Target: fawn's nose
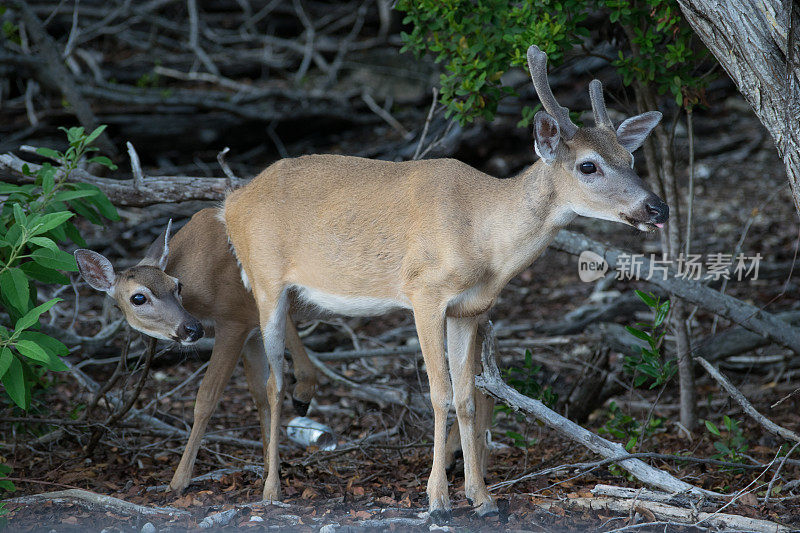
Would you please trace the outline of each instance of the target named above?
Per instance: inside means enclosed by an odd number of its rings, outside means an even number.
[[[184,338],[186,342],[194,342],[202,338],[204,334],[204,330],[202,325],[199,321],[195,321],[190,322],[186,322],[182,324],[179,331],[179,335]]]
[[[652,199],[647,201],[646,206],[647,213],[651,216],[650,222],[658,224],[666,222],[669,217],[669,206],[661,200],[657,198]]]

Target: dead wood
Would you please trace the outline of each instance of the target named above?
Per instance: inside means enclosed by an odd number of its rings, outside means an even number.
[[[100,125],[88,102],[84,99],[73,77],[65,65],[55,42],[47,32],[39,19],[24,0],[11,0],[12,7],[19,12],[32,39],[39,48],[39,53],[43,56],[44,62],[37,70],[39,80],[44,84],[53,84],[59,89],[65,99],[71,104],[78,119],[87,131],[91,131]],[[113,157],[117,155],[117,150],[105,131],[97,139],[97,144],[104,152]]]
[[[134,179],[120,180],[99,177],[82,170],[75,170],[66,178],[70,181],[78,181],[94,185],[101,189],[115,205],[142,207],[155,204],[180,202],[192,200],[222,200],[228,188],[229,181],[236,187],[243,185],[247,180],[230,180],[226,178],[212,178],[181,176],[150,176],[142,178],[142,183],[139,187]],[[31,172],[35,173],[41,165],[26,162],[12,154],[2,154],[0,158],[0,168],[10,173],[10,181],[19,183],[33,181],[32,177],[26,176],[23,172],[23,165],[27,165]]]
[[[632,516],[637,512],[645,516],[649,511],[657,521],[647,524],[651,526],[689,526],[738,531],[748,531],[762,533],[774,533],[792,531],[789,527],[774,522],[730,514],[702,512],[661,503],[632,498],[595,497],[591,498],[578,497],[556,502],[548,501],[535,503],[541,508],[548,510],[558,507],[566,507],[572,509],[613,512]]]
[[[28,505],[40,505],[45,502],[50,501],[58,503],[70,503],[93,509],[99,508],[108,511],[133,515],[146,515],[189,516],[190,512],[171,507],[150,507],[136,504],[117,498],[79,489],[65,490],[31,495],[5,500],[5,503]]]
[[[491,323],[482,327],[483,338],[482,353],[483,373],[476,377],[476,385],[483,391],[514,409],[526,412],[558,432],[606,458],[614,458],[625,457],[629,455],[622,445],[611,442],[592,433],[548,408],[540,401],[525,396],[504,383],[495,361],[496,347],[496,338]],[[675,493],[685,492],[699,496],[724,499],[724,495],[693,486],[678,479],[637,459],[623,459],[617,463],[646,484]]]
[[[776,424],[756,410],[743,394],[720,372],[702,357],[696,357],[697,360],[703,367],[728,393],[742,408],[748,415],[770,432],[783,438],[795,442],[800,443],[800,435],[794,432]]]

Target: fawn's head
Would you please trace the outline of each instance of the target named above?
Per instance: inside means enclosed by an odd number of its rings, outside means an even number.
[[[131,327],[145,334],[159,339],[175,341],[187,346],[202,338],[204,332],[202,324],[184,309],[181,300],[181,285],[179,280],[165,273],[169,249],[168,243],[171,226],[171,220],[165,230],[149,247],[144,258],[136,265],[116,274],[110,261],[102,255],[91,250],[79,249],[74,252],[80,273],[87,283],[93,288],[106,293],[114,299]]]
[[[577,214],[590,217],[622,222],[644,231],[652,231],[663,226],[669,216],[669,206],[654,194],[634,170],[633,152],[640,147],[662,117],[661,112],[651,111],[626,119],[615,130],[606,110],[600,80],[593,80],[590,85],[590,93],[595,123],[594,127],[578,127],[569,119],[569,111],[557,103],[548,83],[546,71],[547,55],[533,44],[526,53],[533,83],[544,109],[536,114],[534,120],[535,151],[558,177],[558,185],[572,210]]]

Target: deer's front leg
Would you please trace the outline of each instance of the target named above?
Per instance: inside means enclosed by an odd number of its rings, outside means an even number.
[[[476,393],[474,381],[478,363],[476,346],[477,328],[477,318],[447,318],[447,343],[450,373],[452,378],[456,411],[461,438],[461,442],[464,460],[465,486],[466,497],[475,508],[478,516],[484,516],[498,512],[497,506],[489,494],[484,481],[485,435],[484,420],[476,424]]]
[[[248,334],[247,330],[238,326],[217,324],[215,340],[213,349],[209,364],[198,391],[196,398],[194,410],[194,419],[190,435],[178,466],[169,485],[169,491],[183,492],[190,483],[197,454],[209,421],[219,402],[220,397],[233,372]]]
[[[278,450],[281,409],[285,389],[284,368],[284,357],[286,320],[288,308],[286,290],[281,290],[278,294],[256,295],[256,299],[259,309],[265,354],[270,368],[270,373],[267,383],[267,395],[270,411],[270,428],[265,469],[267,473],[263,494],[265,500],[276,501],[280,499],[279,454]]]
[[[448,492],[448,483],[445,470],[445,454],[446,418],[452,402],[452,389],[448,372],[444,346],[444,310],[426,306],[414,305],[414,314],[416,326],[429,380],[430,394],[434,415],[434,433],[433,462],[427,488],[430,516],[434,523],[441,524],[449,520],[451,512],[451,507]]]

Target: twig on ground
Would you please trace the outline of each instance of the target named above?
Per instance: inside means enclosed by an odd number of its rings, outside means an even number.
[[[629,455],[622,445],[611,442],[596,435],[549,409],[540,401],[526,397],[504,383],[495,361],[496,347],[496,339],[491,323],[481,326],[484,338],[482,350],[483,373],[476,377],[475,383],[480,389],[516,410],[520,410],[533,415],[551,428],[607,458],[614,458]],[[677,493],[686,492],[699,496],[715,498],[726,498],[723,495],[688,484],[659,469],[653,467],[637,459],[623,459],[617,463],[643,482],[661,489]]]
[[[80,489],[67,490],[31,495],[5,500],[5,503],[29,505],[39,505],[43,502],[47,501],[71,503],[92,508],[100,508],[109,511],[131,515],[149,515],[188,516],[190,512],[171,507],[151,507],[135,504],[116,498]]]
[[[635,505],[641,506],[651,511],[659,522],[644,523],[611,530],[615,532],[629,531],[646,527],[663,526],[691,526],[698,527],[698,523],[717,530],[723,530],[748,531],[762,533],[776,533],[787,532],[791,529],[775,522],[728,514],[718,514],[703,512],[699,512],[658,502],[649,502],[638,501]],[[594,511],[603,510],[618,513],[628,514],[634,505],[631,499],[621,499],[606,497],[579,498],[556,501],[537,502],[536,505],[547,510],[560,507]]]
[[[800,442],[795,444],[787,453],[782,459],[779,465],[769,483],[763,502],[764,506],[768,504],[773,488],[774,483],[779,476],[780,472],[787,461],[789,457],[800,444]]]
[[[776,424],[757,411],[738,389],[732,385],[728,379],[723,375],[707,361],[701,357],[695,358],[704,368],[728,393],[742,408],[748,415],[770,432],[788,440],[800,443],[800,435],[794,432]]]

